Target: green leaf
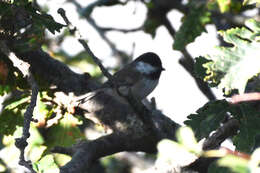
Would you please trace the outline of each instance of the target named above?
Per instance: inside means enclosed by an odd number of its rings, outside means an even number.
[[[220,89],[224,89],[226,95],[230,94],[234,89],[238,89],[239,93],[243,93],[245,89],[248,80],[260,72],[260,44],[259,40],[260,28],[260,23],[253,20],[247,20],[246,25],[250,30],[244,27],[240,28],[233,28],[226,31],[220,31],[221,36],[223,37],[226,42],[232,44],[232,47],[216,47],[215,52],[211,54],[206,57],[210,62],[203,64],[203,67],[207,69],[206,72],[207,75],[204,78],[204,80],[219,87]]]
[[[194,41],[197,36],[201,35],[202,31],[206,32],[205,27],[206,24],[210,23],[211,19],[210,17],[211,13],[202,5],[198,7],[192,6],[188,15],[183,18],[184,20],[179,30],[176,32],[174,41],[173,48],[177,50],[183,50],[187,44],[188,44]]]
[[[34,25],[33,27],[43,28],[43,29],[47,28],[52,34],[55,34],[55,31],[60,32],[60,29],[66,25],[64,25],[59,23],[54,20],[52,16],[42,12],[38,11],[32,4],[33,3],[29,3],[25,5],[26,12],[27,11],[32,17],[33,25]]]
[[[221,13],[227,12],[230,10],[231,2],[233,1],[221,0],[217,0]]]
[[[52,104],[48,103],[48,100],[52,100],[52,98],[48,96],[46,91],[40,91],[37,98],[37,103],[35,108],[34,109],[34,113],[33,118],[34,118],[38,120],[38,124],[41,128],[41,126],[45,126],[47,124],[45,124],[48,118],[51,118],[52,114],[53,116],[54,111],[57,107],[57,105],[56,104]]]
[[[196,114],[192,114],[187,117],[190,120],[186,120],[184,123],[192,128],[194,132],[197,139],[199,140],[205,137],[208,137],[208,135],[219,127],[221,122],[224,118],[229,110],[230,107],[228,102],[224,100],[216,100],[218,101],[213,101],[206,104],[201,108],[196,111]]]
[[[15,140],[16,138],[20,138],[22,136],[23,128],[21,127],[17,127],[14,133],[9,135],[4,135],[3,139],[3,143],[5,146],[0,152],[2,157],[0,158],[6,163],[13,168],[16,164],[14,164],[19,162],[19,155],[20,153],[18,149],[15,145]],[[46,146],[42,145],[44,142],[43,138],[36,127],[31,124],[30,131],[30,136],[28,140],[27,139],[28,145],[26,148],[25,153],[26,157],[33,162],[37,161],[41,158],[43,153],[46,149]]]
[[[63,166],[71,160],[71,156],[64,154],[54,153],[56,154],[53,154],[55,162],[59,167],[62,166]]]
[[[17,98],[18,97],[14,97],[4,101],[4,108],[0,115],[0,134],[4,135],[8,135],[13,134],[17,127],[20,126],[20,127],[23,126],[23,115],[25,111],[25,110],[29,103],[30,97],[28,94],[23,94],[23,95]]]
[[[153,39],[155,37],[157,28],[162,24],[158,21],[158,19],[150,17],[150,18],[147,19],[144,24],[144,32],[148,33],[149,35],[150,33]]]
[[[33,164],[33,168],[38,172],[43,173],[50,173],[59,172],[59,169],[56,163],[55,162],[54,157],[51,155],[47,155],[40,160],[40,161]]]
[[[3,110],[3,111],[0,115],[0,134],[3,135],[8,135],[13,134],[17,127],[18,126],[23,126],[23,120],[22,111],[17,109],[15,110]]]
[[[171,140],[167,139],[164,139],[160,141],[157,146],[158,150],[158,157],[156,162],[159,163],[163,164],[164,165],[166,163],[170,165],[187,165],[195,160],[197,157],[194,153],[189,151],[189,149],[184,146],[183,145]],[[157,164],[159,165],[161,164]]]
[[[205,64],[211,61],[201,56],[200,56],[195,58],[194,71],[197,77],[203,79],[206,75],[206,70],[207,70],[204,66],[203,68],[203,64]]]
[[[41,14],[33,13],[32,16],[32,18],[35,23],[36,24],[40,26],[44,26],[45,27],[53,34],[55,34],[55,31],[60,32],[60,29],[66,25],[64,25],[59,23],[55,21],[51,15],[45,14]]]
[[[234,155],[229,155],[227,156],[226,156],[218,160],[217,163],[218,165],[224,167],[228,167],[230,169],[235,173],[250,173],[250,171],[248,167],[248,161],[242,158],[243,157],[232,156]]]
[[[68,147],[74,144],[80,139],[84,139],[84,135],[81,132],[77,125],[79,125],[81,122],[71,114],[65,114],[63,118],[60,120],[58,124],[50,127],[48,131],[46,145],[48,145],[49,148],[51,148],[55,146],[59,146]]]
[[[252,153],[251,158],[249,162],[249,166],[252,172],[259,172],[260,170],[260,165],[259,167],[260,161],[260,147],[259,147]]]
[[[42,156],[44,152],[47,148],[47,147],[43,145],[45,141],[44,140],[44,139],[37,128],[32,124],[31,123],[30,130],[30,137],[27,141],[29,145],[27,146],[28,154],[28,155],[32,162],[35,162],[39,160]]]
[[[27,97],[22,97],[22,98],[12,102],[13,103],[8,104],[5,108],[7,110],[12,110],[18,107],[19,106],[26,104],[29,104],[30,98],[30,96],[25,96]]]
[[[183,145],[183,147],[185,147],[188,151],[198,155],[200,155],[200,154],[202,150],[201,145],[199,145],[197,141],[191,128],[189,127],[182,127],[178,129],[176,136],[177,136],[177,141],[178,139],[179,144]]]
[[[217,3],[219,7],[220,12],[223,13],[231,11],[236,12],[240,12],[240,10],[242,6],[241,2],[238,0],[217,0]]]
[[[260,135],[260,128],[259,124],[260,124],[259,110],[253,106],[248,104],[249,103],[244,103],[239,105],[240,111],[239,117],[235,117],[238,118],[240,120],[240,124],[239,133],[235,136],[232,138],[233,142],[236,147],[237,150],[250,153],[255,145],[255,139],[257,135]],[[234,116],[237,116],[235,113]]]
[[[2,95],[9,93],[11,91],[11,87],[8,85],[0,85],[0,96],[4,96]]]
[[[244,0],[243,3],[243,5],[247,5],[256,4],[256,6],[259,6],[260,4],[260,0]]]

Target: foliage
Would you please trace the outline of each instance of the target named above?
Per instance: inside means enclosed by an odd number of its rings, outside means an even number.
[[[13,66],[10,60],[4,55],[0,53],[0,96],[2,96],[9,93],[17,88],[21,89],[25,89],[28,88],[28,83],[27,85],[26,79],[24,79],[22,74],[17,68]]]
[[[201,155],[202,151],[202,149],[195,138],[193,131],[188,127],[183,127],[177,130],[177,142],[166,139],[163,140],[159,142],[157,146],[158,150],[157,164],[165,166],[165,163],[168,163],[170,165],[184,166],[194,160],[199,156]]]
[[[0,25],[4,28],[6,33],[13,33],[14,38],[17,39],[16,49],[20,50],[20,52],[27,51],[39,48],[44,42],[45,36],[45,30],[48,29],[54,35],[55,31],[59,32],[64,25],[61,24],[54,21],[53,17],[41,11],[33,6],[31,2],[25,0],[23,1],[15,1],[8,3],[0,2],[0,9],[4,9],[0,13],[2,17]],[[21,32],[22,29],[25,29],[25,32]],[[15,22],[10,22],[11,19]],[[20,17],[23,20],[19,20]]]
[[[234,111],[234,117],[236,117],[239,121],[240,119],[240,128],[239,133],[235,136],[232,138],[233,142],[236,147],[237,150],[247,152],[251,152],[255,145],[255,142],[256,136],[260,134],[260,129],[259,125],[260,121],[259,112],[258,107],[257,109],[254,105],[250,105],[245,103],[239,105],[238,110],[237,109],[235,113]]]
[[[203,138],[208,137],[210,133],[218,128],[224,119],[231,107],[226,100],[218,100],[216,101],[210,102],[206,104],[201,108],[196,111],[197,114],[192,114],[187,117],[190,120],[186,120],[184,123],[189,126],[193,129],[196,135],[196,138],[199,140]]]
[[[255,145],[255,139],[258,134],[259,136],[260,129],[258,125],[260,123],[259,112],[257,108],[253,105],[247,103],[243,103],[238,106],[231,105],[227,101],[223,100],[217,100],[219,101],[210,102],[204,105],[204,106],[195,112],[198,114],[192,114],[187,117],[188,119],[184,123],[189,126],[193,129],[197,139],[200,140],[200,139],[208,137],[210,133],[220,127],[224,120],[227,115],[232,116],[239,120],[240,124],[240,129],[237,135],[234,136],[232,140],[234,145],[235,145],[237,150],[246,152],[250,153]]]
[[[12,168],[16,168],[16,164],[19,158],[18,154],[19,152],[17,148],[15,146],[15,138],[17,138],[21,136],[22,134],[22,127],[19,127],[17,126],[13,134],[3,136],[3,145],[5,146],[1,151],[1,159]],[[42,136],[39,132],[36,127],[32,126],[30,130],[31,136],[28,141],[28,145],[29,144],[27,148],[26,153],[30,159],[34,162],[38,161],[42,156],[45,150],[46,150],[46,146],[44,144],[44,140]]]
[[[173,48],[177,50],[183,50],[186,46],[188,44],[194,41],[196,37],[198,37],[204,30],[206,33],[205,26],[205,25],[209,23],[211,20],[210,16],[211,14],[205,7],[204,5],[197,5],[191,4],[190,7],[190,11],[188,15],[183,17],[183,22],[180,28],[177,32],[175,38],[174,45],[173,43]]]
[[[247,27],[238,28],[233,28],[226,31],[222,31],[220,32],[226,42],[231,43],[233,47],[216,47],[216,53],[207,56],[207,58],[201,57],[197,58],[195,66],[196,74],[213,86],[217,86],[222,89],[224,89],[224,93],[228,95],[232,94],[232,91],[236,89],[242,94],[245,90],[248,80],[260,72],[259,56],[260,44],[259,39],[260,23],[252,19],[245,22]],[[259,136],[260,129],[258,125],[260,122],[259,111],[254,104],[246,103],[242,103],[235,106],[230,104],[224,100],[220,100],[208,103],[197,111],[197,114],[191,114],[188,118],[190,119],[184,122],[193,128],[198,139],[206,137],[214,130],[219,127],[226,115],[234,116],[233,117],[240,121],[240,129],[237,135],[234,136],[232,140],[238,151],[251,152],[255,144],[255,139],[258,134]]]
[[[59,146],[68,147],[77,142],[77,140],[84,139],[84,135],[81,132],[77,126],[77,125],[81,124],[77,118],[70,114],[65,114],[63,118],[59,120],[58,124],[49,128],[48,133],[48,137],[46,140],[46,142],[49,148],[51,148],[55,146]]]
[[[31,136],[28,141],[29,145],[27,148],[29,155],[28,157],[34,162],[34,166],[35,170],[42,171],[52,172],[54,168],[57,169],[57,165],[61,164],[64,165],[64,162],[68,162],[67,156],[57,155],[49,155],[49,151],[55,146],[70,146],[76,143],[77,140],[85,138],[79,129],[77,125],[80,124],[79,120],[70,114],[66,114],[62,117],[58,118],[54,111],[55,105],[53,106],[48,105],[48,100],[49,98],[46,93],[40,93],[37,101],[37,105],[34,110],[35,116],[39,122],[36,124],[31,122]],[[16,100],[14,98],[5,102],[6,105],[0,117],[1,123],[1,127],[0,132],[3,137],[5,148],[1,153],[12,152],[10,153],[15,153],[17,149],[14,144],[14,139],[21,136],[22,130],[23,120],[22,116],[30,100],[29,94],[18,97],[21,99]],[[9,163],[11,160],[15,162],[19,159],[19,155],[15,154],[10,157],[6,157],[3,159],[5,163]],[[42,127],[46,126],[46,124],[50,126],[43,135],[39,133]],[[59,164],[53,161],[53,158],[60,160]]]
[[[44,157],[39,161],[35,163],[34,164],[33,166],[37,172],[45,173],[49,173],[58,172],[59,170],[57,164],[56,164],[53,156],[51,155],[47,155]]]
[[[260,3],[260,1],[259,0],[244,0],[243,5],[248,5],[257,3],[256,4],[258,7]]]
[[[244,93],[249,80],[260,73],[259,56],[260,44],[259,40],[260,30],[260,23],[252,19],[245,22],[246,27],[238,28],[232,28],[226,31],[221,31],[219,32],[226,42],[230,43],[233,46],[220,47],[216,47],[214,53],[206,56],[206,58],[202,57],[196,58],[195,68],[195,72],[197,76],[203,79],[210,84],[210,86],[222,89],[226,97],[232,95],[236,89],[240,93]],[[240,123],[238,132],[232,139],[233,144],[236,146],[236,150],[252,154],[251,159],[247,160],[241,156],[231,155],[226,155],[210,166],[209,171],[214,173],[223,172],[236,172],[240,173],[259,172],[259,154],[257,160],[255,157],[259,151],[259,149],[253,150],[257,147],[255,140],[260,133],[259,122],[260,124],[259,110],[257,104],[253,103],[239,103],[235,105],[229,103],[225,100],[217,100],[206,104],[201,108],[196,111],[196,114],[190,114],[184,124],[189,125],[193,129],[197,139],[201,139],[207,137],[215,130],[220,127],[226,116],[231,116],[237,119]],[[254,161],[254,165],[250,163]]]
[[[177,132],[177,142],[165,139],[158,143],[158,157],[156,163],[159,165],[163,163],[170,163],[179,166],[183,167],[190,162],[186,160],[190,160],[195,159],[202,156],[205,157],[221,157],[217,161],[210,165],[208,172],[213,173],[231,173],[229,172],[236,173],[254,173],[259,172],[260,168],[259,166],[260,160],[260,147],[254,150],[251,156],[247,157],[244,153],[238,153],[223,149],[203,151],[200,144],[196,141],[195,136],[192,130],[188,127],[181,127]],[[165,164],[162,165],[165,166]]]
[[[217,0],[218,5],[220,10],[222,13],[227,12],[232,10],[235,11],[239,11],[241,7],[241,3],[239,1],[235,0],[228,1],[224,0]]]
[[[212,173],[228,173],[232,172],[237,173],[256,173],[260,171],[259,165],[260,161],[260,148],[257,148],[252,154],[250,158],[250,159],[245,158],[238,155],[230,154],[227,155],[223,157],[218,160],[213,164],[210,166],[208,171]]]
[[[23,95],[19,98],[8,100],[5,102],[9,103],[7,102],[11,103],[7,105],[1,114],[0,119],[0,134],[6,135],[10,135],[13,134],[17,127],[17,126],[21,127],[23,124],[23,118],[22,116],[28,103],[30,99],[30,97],[26,94],[24,95]]]
[[[226,31],[221,31],[219,32],[225,41],[233,45],[232,47],[216,47],[214,53],[205,57],[210,61],[201,65],[206,69],[206,73],[200,76],[202,78],[206,81],[220,88],[225,90],[225,94],[230,94],[233,89],[238,89],[239,93],[244,93],[246,85],[249,79],[256,75],[260,72],[259,50],[260,46],[259,37],[260,31],[259,29],[260,23],[252,19],[246,22],[245,24],[248,28],[243,27],[241,28],[233,28]],[[197,71],[197,74],[202,74],[204,71]]]
[[[225,99],[208,102],[196,111],[196,113],[189,115],[185,123],[188,127],[180,129],[176,135],[179,142],[164,140],[158,144],[158,160],[165,163],[179,164],[190,163],[200,156],[212,157],[221,155],[221,150],[203,152],[199,140],[207,137],[224,123],[227,117],[232,117],[238,120],[240,124],[239,131],[231,139],[237,150],[247,153],[251,156],[250,160],[231,153],[223,156],[209,167],[210,172],[237,172],[241,173],[254,172],[259,172],[259,147],[255,140],[260,131],[260,121],[258,105],[254,103],[247,103],[231,104]],[[212,87],[223,89],[226,97],[230,96],[237,90],[241,93],[245,92],[248,81],[257,76],[260,68],[259,58],[260,52],[260,23],[251,19],[245,22],[245,27],[235,27],[219,33],[230,46],[216,47],[213,54],[198,57],[194,66],[195,74],[206,82]],[[39,123],[31,123],[31,136],[28,141],[29,145],[26,149],[27,158],[32,160],[34,169],[39,172],[58,172],[58,167],[71,160],[70,156],[50,154],[51,149],[55,146],[63,146],[68,147],[85,138],[79,126],[83,123],[63,105],[57,101],[57,96],[54,91],[41,85],[41,76],[36,76],[40,86],[40,91],[34,113],[34,117]],[[0,36],[9,36],[15,43],[14,48],[22,52],[35,50],[43,46],[56,58],[62,59],[65,64],[78,67],[82,69],[90,67],[92,76],[100,76],[100,71],[90,59],[88,54],[84,51],[72,56],[64,50],[55,52],[51,49],[52,39],[46,36],[46,31],[55,34],[61,31],[64,26],[54,20],[52,16],[28,0],[16,0],[7,2],[0,1]],[[3,104],[3,109],[0,114],[0,133],[2,141],[1,158],[8,168],[15,170],[19,158],[17,149],[14,144],[16,138],[22,135],[23,115],[30,101],[30,89],[26,80],[7,57],[0,52],[0,96],[8,95]],[[242,13],[247,6],[243,7],[240,0],[219,0],[203,1],[195,0],[182,4],[185,8],[180,10],[184,16],[180,27],[174,36],[173,49],[182,51],[187,45],[195,40],[205,29],[206,25],[214,22],[216,11],[229,14]],[[169,9],[165,7],[164,11],[157,10],[156,1],[144,1],[148,12],[142,29],[154,38],[156,34],[156,29],[160,26],[165,25],[164,20]],[[99,0],[82,9],[81,16],[88,18],[93,14],[93,10],[98,7],[108,7],[125,4],[129,1],[112,0],[114,1]],[[112,172],[116,169],[123,171],[128,168],[113,157],[106,157],[102,163],[108,172]],[[56,37],[60,44],[68,35],[66,29],[62,34]],[[259,4],[259,0],[244,0],[243,5]]]
[[[149,10],[147,16],[146,20],[144,21],[143,28],[144,32],[145,32],[151,35],[153,39],[156,35],[156,31],[158,27],[162,25],[161,15],[157,13],[164,13],[160,11],[161,12],[156,11],[156,6],[155,6],[153,1],[151,1],[145,4],[148,10]]]

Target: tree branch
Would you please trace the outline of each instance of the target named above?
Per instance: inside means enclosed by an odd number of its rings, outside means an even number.
[[[91,14],[95,6],[101,6],[106,4],[110,2],[102,0],[97,0],[97,1],[84,8],[76,1],[74,0],[67,0],[70,2],[74,4],[81,15],[86,18],[86,20],[97,32],[100,36],[108,45],[112,51],[113,55],[120,57],[120,62],[119,66],[121,65],[125,65],[127,62],[129,55],[123,51],[117,49],[115,44],[106,36],[106,32],[104,31],[102,27],[99,26],[91,16]]]
[[[18,68],[22,73],[25,78],[26,78],[32,89],[32,94],[29,106],[27,108],[25,113],[24,114],[24,121],[22,137],[18,138],[15,139],[15,145],[20,151],[19,164],[25,167],[31,171],[32,173],[36,173],[37,172],[33,170],[32,165],[30,160],[26,161],[24,156],[25,152],[25,148],[28,146],[27,140],[30,136],[30,131],[29,133],[30,125],[31,121],[36,122],[38,121],[32,118],[33,114],[34,107],[36,106],[37,97],[38,93],[38,86],[31,73],[29,69],[30,65],[27,63],[17,58],[13,52],[11,52],[3,41],[1,41],[0,44],[0,48],[3,53],[12,61],[14,66]]]
[[[143,145],[143,140],[147,140],[145,136],[134,139],[133,139],[132,135],[127,136],[127,135],[119,133],[115,133],[108,135],[89,142],[86,142],[83,144],[77,149],[70,162],[64,166],[60,168],[60,173],[79,173],[83,171],[83,170],[87,170],[90,169],[94,161],[102,157],[116,153],[124,151],[136,151],[155,152],[154,148],[155,142],[155,140],[150,141],[150,145]],[[148,139],[151,140],[151,138]]]
[[[224,141],[228,138],[235,135],[239,129],[239,123],[237,119],[231,118],[222,126],[218,128],[215,132],[206,139],[203,144],[203,150],[205,150],[218,149],[223,141]],[[188,167],[183,168],[184,170],[189,169],[200,172],[201,173],[207,173],[208,168],[212,162],[216,160],[218,158],[214,158],[200,157],[194,162],[187,166]]]
[[[33,74],[37,76],[40,76],[40,79],[49,85],[53,85],[57,87],[56,90],[65,92],[66,93],[72,92],[76,95],[84,94],[85,93],[98,88],[100,84],[99,84],[95,81],[91,79],[91,77],[88,73],[80,74],[74,72],[67,66],[61,62],[57,60],[56,60],[47,53],[41,50],[41,49],[24,52],[18,52],[18,51],[14,49],[14,51],[17,56],[18,57],[24,61],[28,62],[30,65],[30,69]],[[16,42],[11,42],[10,44],[9,42],[9,47],[15,47]]]
[[[180,52],[184,55],[183,56],[179,61],[180,65],[182,65],[187,72],[193,77],[198,87],[205,96],[210,100],[215,100],[216,98],[209,86],[202,80],[196,77],[194,73],[194,61],[192,57],[185,48]],[[164,26],[165,26],[173,38],[174,40],[175,38],[175,33],[176,33],[170,22],[166,16],[165,17],[163,21]]]
[[[113,79],[113,77],[106,69],[101,62],[98,57],[96,57],[89,47],[85,40],[83,40],[79,32],[76,27],[73,27],[71,23],[66,16],[65,11],[64,9],[60,8],[58,10],[59,15],[60,14],[67,25],[71,34],[74,34],[76,30],[76,37],[81,44],[91,57],[96,64],[97,64],[104,76],[105,76],[113,83],[115,83]]]
[[[231,118],[220,127],[211,135],[203,142],[203,150],[218,149],[222,142],[223,142],[228,138],[235,135],[239,129],[239,123],[237,119]]]

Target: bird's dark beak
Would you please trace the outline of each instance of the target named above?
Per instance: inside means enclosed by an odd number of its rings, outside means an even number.
[[[165,67],[164,69],[162,66],[161,71],[165,71]]]

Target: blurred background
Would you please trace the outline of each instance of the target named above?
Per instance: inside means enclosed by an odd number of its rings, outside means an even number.
[[[72,4],[61,0],[59,1],[43,0],[38,2],[40,6],[47,8],[49,13],[60,23],[64,23],[62,18],[57,13],[57,9],[61,7],[65,10],[70,20],[79,30],[83,38],[87,40],[90,47],[97,57],[103,60],[104,65],[111,68],[113,73],[117,69],[122,67],[128,60],[122,63],[122,57],[118,56],[118,52],[122,52],[131,58],[135,58],[141,54],[147,52],[155,52],[161,57],[163,65],[166,70],[161,77],[159,85],[149,97],[155,97],[158,108],[162,110],[167,115],[179,123],[182,123],[189,114],[194,112],[200,107],[207,102],[207,98],[201,93],[193,79],[187,72],[178,62],[182,55],[180,52],[172,49],[173,40],[168,30],[163,26],[159,26],[156,30],[154,36],[139,29],[135,31],[126,33],[115,30],[122,29],[129,30],[139,28],[143,25],[146,19],[147,9],[143,2],[135,1],[130,1],[123,5],[117,5],[106,7],[96,7],[93,11],[91,15],[96,24],[101,27],[108,28],[112,28],[110,32],[101,33],[90,23],[85,19],[80,17],[76,7]],[[195,57],[207,54],[213,47],[219,43],[217,36],[217,31],[215,25],[209,24],[204,32],[192,43],[186,47],[192,57]],[[50,51],[57,53],[62,52],[71,58],[75,57],[84,50],[75,38],[67,36],[60,45],[54,44]],[[176,9],[167,12],[167,17],[177,31],[181,25],[183,14]],[[79,63],[72,65],[72,69],[91,73],[100,73],[97,68],[93,71],[93,67],[86,64],[80,65],[80,69],[76,68]],[[76,2],[85,7],[95,2],[94,0]],[[54,35],[50,33],[47,35],[51,38],[56,38],[59,33]]]
[[[56,22],[66,24],[57,12],[58,8],[63,8],[72,24],[78,28],[83,39],[87,40],[89,46],[96,56],[100,58],[105,66],[113,73],[140,55],[146,52],[155,52],[160,56],[165,70],[157,87],[148,99],[154,97],[158,108],[166,115],[181,125],[188,115],[192,114],[210,100],[222,99],[222,91],[215,89],[211,89],[201,80],[194,78],[193,67],[196,57],[210,54],[214,46],[221,45],[229,46],[218,36],[217,31],[235,27],[241,27],[246,19],[252,18],[259,19],[260,10],[253,5],[242,6],[243,0],[229,0],[225,1],[217,0],[124,0],[55,0],[40,0],[31,2],[41,11],[45,12],[52,16]],[[69,65],[72,70],[79,73],[89,73],[101,83],[106,80],[77,39],[69,34],[68,29],[64,28],[59,32],[51,33],[46,28],[41,47],[53,57]],[[76,125],[79,120],[63,118],[59,126],[50,127],[45,134],[33,127],[33,141],[28,151],[32,161],[38,161],[46,150],[59,144],[70,145],[82,136],[78,129],[69,129],[72,121]],[[153,165],[156,157],[139,153],[119,153],[116,157],[110,156],[102,161],[102,165],[106,168],[106,172],[131,172],[130,166],[133,172],[150,172],[149,168]],[[7,136],[2,135],[3,140],[0,155],[1,160],[0,167],[0,172],[26,172],[23,168],[17,165],[18,151],[13,145],[15,137],[21,134],[21,125],[13,128],[14,134]],[[53,111],[41,102],[36,111],[45,118]],[[65,139],[66,133],[60,132],[61,129],[72,130],[76,137],[72,140]],[[70,159],[66,156],[55,157],[57,165],[62,165]],[[86,134],[89,139],[95,138],[101,133],[97,133],[92,129],[87,129],[92,132]],[[4,95],[0,100],[0,107],[8,96]],[[61,138],[61,142],[52,142]],[[26,101],[21,100],[18,105]],[[46,134],[54,134],[50,137]],[[51,139],[45,139],[46,135]],[[13,156],[7,158],[8,154]],[[21,111],[25,110],[25,105]],[[33,157],[34,153],[38,157]]]

